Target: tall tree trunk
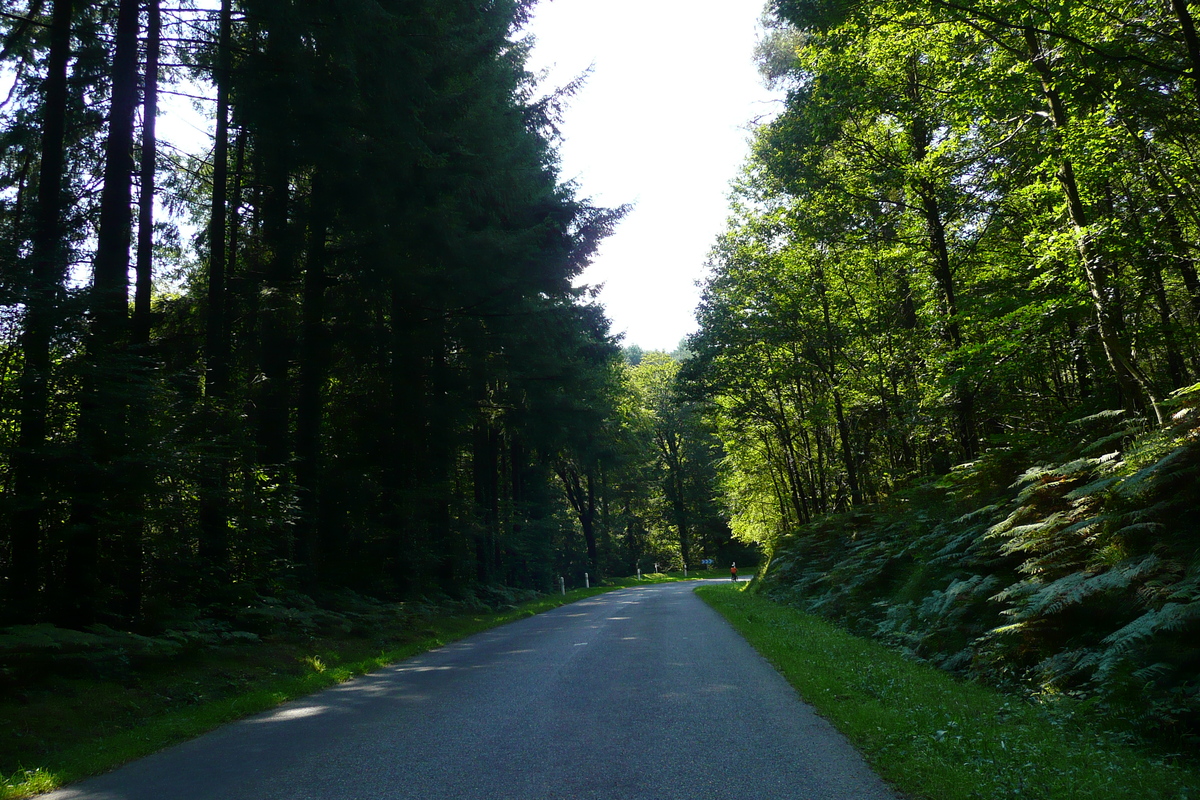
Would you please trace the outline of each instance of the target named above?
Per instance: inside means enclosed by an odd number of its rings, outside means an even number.
[[[1151,382],[1138,366],[1129,348],[1120,336],[1120,322],[1113,308],[1111,267],[1097,242],[1088,231],[1089,220],[1075,176],[1071,159],[1064,153],[1060,153],[1059,182],[1066,198],[1069,217],[1077,235],[1078,251],[1096,316],[1098,331],[1106,357],[1119,385],[1124,403],[1132,413],[1150,407],[1161,425],[1162,417],[1159,402]],[[1040,78],[1054,128],[1061,135],[1070,123],[1066,108],[1055,85],[1055,76],[1035,30],[1028,26],[1024,32],[1030,64]]]
[[[940,296],[943,315],[943,339],[955,354],[951,361],[956,437],[963,456],[969,460],[976,456],[978,443],[974,391],[962,373],[958,355],[964,344],[958,317],[956,289],[942,209],[938,198],[939,188],[931,179],[923,178],[916,181],[914,186],[927,232],[929,249],[933,259],[933,274]],[[910,130],[913,162],[919,164],[927,159],[931,138],[928,121],[917,111],[912,120]],[[920,99],[921,89],[915,61],[910,72],[909,96],[915,103]]]
[[[30,285],[25,300],[25,313],[21,341],[23,365],[19,381],[18,415],[20,428],[17,448],[12,460],[12,482],[15,510],[12,521],[10,594],[16,619],[33,619],[43,578],[41,558],[41,527],[45,511],[49,468],[45,452],[51,364],[51,343],[58,321],[60,296],[67,260],[62,221],[69,62],[71,54],[72,0],[55,0],[50,24],[47,75],[45,79],[38,195],[30,257]]]
[[[231,0],[221,0],[216,62],[213,78],[217,91],[216,121],[213,157],[213,181],[209,225],[208,281],[205,326],[205,411],[212,456],[202,470],[200,480],[200,527],[199,554],[210,573],[209,579],[219,580],[229,563],[228,502],[229,461],[226,451],[229,436],[227,403],[230,381],[229,295],[227,269],[228,211],[228,161],[232,15]]]
[[[1159,314],[1162,331],[1168,374],[1170,378],[1172,389],[1182,388],[1188,381],[1187,371],[1182,352],[1176,337],[1172,309],[1166,291],[1160,265],[1155,261],[1149,265],[1150,272],[1151,288]]]
[[[480,518],[481,528],[477,545],[477,577],[481,583],[494,582],[501,573],[499,553],[500,449],[501,444],[498,430],[482,409],[482,403],[487,398],[481,398],[481,409],[474,424],[472,444],[472,471],[475,508]]]
[[[1174,252],[1172,259],[1184,283],[1189,302],[1191,314],[1191,322],[1193,326],[1200,326],[1200,279],[1197,275],[1196,265],[1191,246],[1184,236],[1182,227],[1168,199],[1164,197],[1163,208],[1168,237]]]
[[[1200,103],[1200,38],[1197,34],[1194,19],[1190,12],[1190,0],[1171,0],[1171,7],[1180,25],[1190,64],[1189,70],[1193,91],[1196,100]]]
[[[573,464],[561,461],[556,468],[569,502],[576,514],[583,534],[589,563],[593,579],[598,579],[600,569],[595,525],[596,513],[596,498],[592,468],[582,472]]]
[[[1146,266],[1146,278],[1159,315],[1168,376],[1171,382],[1171,389],[1181,388],[1187,381],[1187,368],[1176,334],[1175,315],[1170,303],[1163,277],[1162,261],[1171,259],[1171,254],[1155,252],[1148,258]],[[1136,199],[1127,195],[1124,199],[1128,211],[1128,218],[1139,238],[1146,241],[1150,235],[1137,208]]]
[[[673,433],[665,437],[663,448],[667,458],[671,487],[670,498],[676,525],[682,562],[685,567],[691,563],[691,536],[690,511],[687,504],[686,481],[679,437]]]
[[[267,34],[265,58],[258,66],[271,72],[262,96],[255,99],[264,106],[256,114],[255,151],[261,165],[264,190],[262,209],[262,232],[267,254],[262,298],[258,362],[260,375],[257,396],[257,441],[260,461],[280,484],[286,483],[291,455],[291,426],[290,366],[294,353],[295,312],[293,295],[297,244],[293,239],[291,181],[294,165],[292,89],[301,76],[293,74],[300,38],[292,2],[274,3],[266,20]],[[275,530],[279,555],[292,557],[291,529]]]
[[[143,118],[139,172],[140,182],[137,247],[136,251],[134,312],[130,328],[131,351],[136,361],[135,393],[140,399],[145,397],[152,374],[146,349],[150,342],[152,275],[153,266],[155,181],[157,157],[156,124],[161,36],[161,12],[159,0],[146,0],[147,19],[146,54],[143,84]],[[144,491],[135,491],[130,498],[131,511],[119,535],[119,578],[122,614],[128,619],[139,619],[142,605],[142,584],[146,497]],[[130,452],[145,453],[152,444],[149,440],[150,412],[147,403],[134,400],[130,406]],[[152,480],[146,459],[142,458],[134,466],[132,480],[137,487],[148,487]]]
[[[144,75],[143,120],[140,171],[140,188],[134,314],[131,329],[131,343],[142,348],[149,343],[151,324],[151,299],[153,275],[154,215],[155,185],[157,154],[156,121],[158,102],[159,63],[161,44],[161,9],[159,0],[146,0],[147,17],[146,56]]]
[[[293,253],[292,232],[289,223],[290,194],[287,161],[283,153],[273,152],[267,154],[267,185],[263,212],[264,236],[269,252],[269,261],[266,269],[261,318],[259,361],[261,376],[258,394],[258,441],[260,462],[276,473],[277,478],[284,479],[291,453],[288,446],[290,423],[289,370],[293,352],[292,307]],[[273,150],[281,146],[278,142],[259,144]]]
[[[330,207],[324,182],[319,174],[313,180],[309,234],[303,289],[297,417],[296,474],[299,510],[296,537],[300,562],[305,566],[307,584],[313,589],[320,584],[322,567],[320,465],[323,406],[322,390],[327,376],[325,314],[327,239],[331,218]]]
[[[850,491],[852,504],[856,506],[862,504],[862,493],[859,481],[858,468],[858,459],[853,445],[851,433],[845,413],[840,387],[840,377],[837,366],[840,360],[835,343],[835,336],[824,270],[818,266],[816,274],[816,288],[820,295],[827,347],[827,375],[834,401],[835,417],[842,449],[848,487]]]
[[[123,536],[133,496],[138,490],[120,461],[126,450],[126,425],[131,386],[128,356],[128,292],[132,217],[131,213],[135,117],[138,100],[138,64],[139,0],[121,0],[118,9],[112,71],[112,93],[92,288],[92,323],[86,340],[87,360],[78,419],[78,437],[83,450],[72,506],[72,521],[66,537],[67,556],[59,596],[59,620],[75,626],[92,622],[98,610],[101,579],[98,567],[102,543],[118,543]]]
[[[395,553],[395,581],[401,592],[409,591],[414,584],[412,547],[415,537],[416,516],[412,509],[412,485],[415,481],[420,440],[421,392],[424,381],[419,361],[414,355],[417,323],[409,306],[408,285],[397,269],[390,277],[389,347],[385,349],[387,362],[382,368],[387,369],[390,407],[385,429],[390,434],[391,454],[383,468],[387,484],[386,502],[389,508],[387,522],[392,538],[392,548]]]
[[[268,151],[263,156],[266,189],[263,205],[263,237],[269,254],[265,272],[260,319],[258,361],[260,376],[256,398],[257,416],[257,451],[259,464],[281,489],[290,483],[289,468],[291,460],[291,380],[290,367],[294,352],[295,313],[293,291],[295,247],[292,241],[290,179],[287,133],[279,126],[273,129],[270,136],[260,139],[258,145]],[[273,518],[268,523],[270,541],[277,557],[292,559],[296,557],[293,527]]]

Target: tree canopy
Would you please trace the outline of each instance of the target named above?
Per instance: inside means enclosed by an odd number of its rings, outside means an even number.
[[[1039,692],[1101,693],[1111,701],[1135,691],[1163,718],[1194,727],[1199,702],[1194,677],[1198,554],[1188,519],[1200,514],[1195,488],[1181,489],[1196,459],[1194,410],[1200,351],[1195,125],[1200,56],[1189,4],[985,2],[796,2],[772,2],[759,62],[766,76],[788,92],[783,111],[755,132],[754,151],[735,192],[730,223],[714,249],[685,375],[693,394],[710,400],[726,459],[721,481],[737,535],[769,545],[780,592],[948,666],[1003,681],[1018,676]]]

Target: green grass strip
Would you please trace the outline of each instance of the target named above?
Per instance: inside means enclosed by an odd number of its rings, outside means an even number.
[[[134,729],[96,739],[59,751],[42,764],[0,776],[0,800],[18,800],[53,790],[67,784],[108,771],[120,765],[197,736],[221,725],[332,686],[473,634],[615,589],[680,580],[666,575],[652,575],[643,580],[620,579],[607,586],[572,590],[563,595],[549,595],[511,609],[490,613],[472,613],[435,617],[422,622],[422,628],[433,633],[363,660],[326,667],[317,656],[310,660],[312,671],[299,676],[281,676],[274,679],[265,678],[256,688],[236,696],[190,706],[143,722]]]
[[[1194,764],[1180,766],[1136,748],[1116,742],[1090,725],[1085,711],[1048,710],[977,684],[964,682],[931,666],[916,662],[876,642],[853,636],[822,619],[729,586],[703,586],[696,592],[720,613],[791,683],[801,696],[846,735],[884,778],[910,797],[943,800],[1098,800],[1102,798],[1182,800],[1200,799],[1200,772]]]

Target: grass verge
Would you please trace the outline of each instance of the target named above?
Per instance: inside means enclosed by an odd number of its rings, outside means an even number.
[[[330,636],[302,641],[283,639],[216,648],[182,660],[108,677],[50,677],[36,685],[0,695],[0,800],[26,798],[105,771],[203,733],[218,726],[342,682],[472,634],[615,589],[681,579],[666,575],[647,575],[643,580],[621,579],[604,586],[549,595],[517,607],[488,613],[470,613],[425,617],[416,628],[376,632],[372,637]]]
[[[963,682],[938,669],[908,659],[878,643],[850,635],[826,621],[729,586],[703,586],[696,592],[719,612],[792,684],[799,694],[851,740],[886,780],[911,797],[941,800],[1095,800],[1099,798],[1136,798],[1150,800],[1195,800],[1200,797],[1200,770],[1195,763],[1184,763],[1116,741],[1093,726],[1086,709],[1058,704],[1032,705],[983,686]]]

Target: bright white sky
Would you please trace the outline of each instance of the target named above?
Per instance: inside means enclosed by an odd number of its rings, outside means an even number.
[[[764,89],[752,59],[764,0],[541,0],[527,31],[536,38],[530,70],[549,69],[546,88],[562,86],[592,66],[592,74],[565,114],[561,151],[563,180],[577,180],[580,195],[607,207],[631,202],[635,207],[606,242],[580,282],[604,287],[600,296],[616,331],[625,333],[624,345],[636,344],[647,350],[674,350],[682,338],[696,329],[694,314],[706,257],[727,219],[729,183],[737,175],[748,152],[749,122],[777,112],[776,94]]]

